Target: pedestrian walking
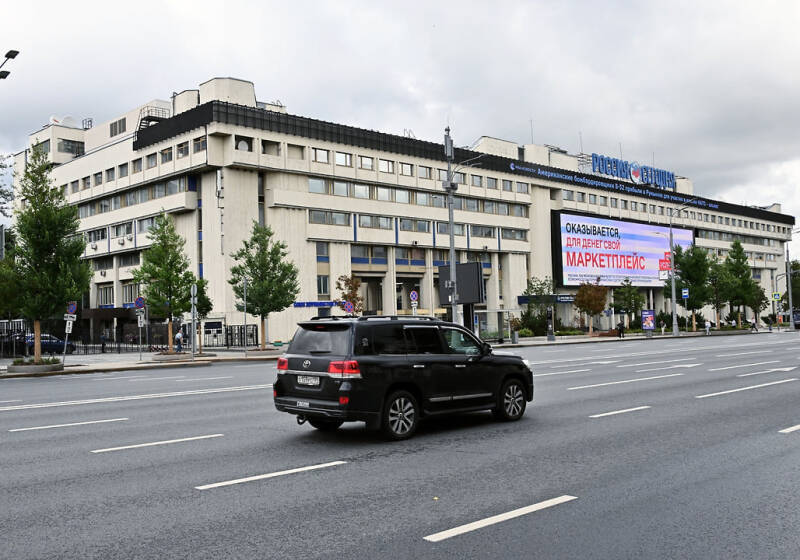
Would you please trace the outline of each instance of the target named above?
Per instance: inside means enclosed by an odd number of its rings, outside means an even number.
[[[664,335],[665,333],[665,323],[662,319],[660,322],[660,324],[661,334]]]
[[[102,332],[100,337],[101,345],[101,353],[105,353],[106,351],[106,337],[104,332]]]
[[[710,336],[710,331],[711,325],[710,320],[706,319],[705,324],[705,329],[707,337],[709,334]]]
[[[618,325],[618,337],[620,338],[624,338],[624,330],[625,328],[624,321],[620,321]]]
[[[176,351],[180,353],[181,351],[182,353],[182,333],[179,329],[175,336],[176,347]]]

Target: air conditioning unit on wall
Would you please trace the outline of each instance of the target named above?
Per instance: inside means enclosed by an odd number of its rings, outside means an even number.
[[[105,277],[106,275],[106,271],[104,270],[100,270],[102,271],[99,271],[100,276]]]
[[[93,249],[97,249],[97,244],[98,243],[92,242],[90,246]]]
[[[127,239],[128,241],[132,241],[133,239],[133,235],[131,234],[127,234]]]
[[[120,238],[119,237],[118,242],[120,245],[124,245],[125,244],[125,240],[124,238]]]

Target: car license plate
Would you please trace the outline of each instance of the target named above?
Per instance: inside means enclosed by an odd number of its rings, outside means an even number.
[[[303,401],[296,401],[296,406],[303,408],[309,408],[309,402]]]
[[[301,385],[316,386],[320,385],[320,378],[317,376],[311,376],[297,375],[297,383]]]

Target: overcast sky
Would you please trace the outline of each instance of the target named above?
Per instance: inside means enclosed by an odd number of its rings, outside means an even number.
[[[800,182],[800,55],[799,2],[348,2],[227,2],[12,2],[4,6],[0,53],[16,48],[21,54],[3,68],[12,74],[0,83],[0,153],[20,150],[29,134],[48,121],[49,116],[93,117],[97,124],[153,98],[168,99],[172,92],[192,88],[213,76],[231,76],[254,81],[258,100],[281,100],[291,113],[398,134],[409,128],[417,138],[439,142],[448,122],[457,145],[469,145],[482,134],[529,144],[532,119],[534,141],[578,152],[582,135],[583,151],[623,156],[692,178],[697,194],[732,202],[763,205],[781,201],[785,213],[796,215],[800,207],[797,187]]]

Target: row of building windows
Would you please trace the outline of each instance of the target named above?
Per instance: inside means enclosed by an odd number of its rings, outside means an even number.
[[[375,186],[363,184],[317,178],[311,177],[309,181],[309,192],[313,193],[408,204],[446,208],[447,204],[447,196],[443,194],[434,194],[422,191],[416,191],[400,188]],[[461,210],[519,217],[528,217],[528,205],[456,196],[454,200],[454,209]]]
[[[697,229],[697,237],[704,239],[725,241],[729,242],[738,241],[742,243],[774,247],[780,247],[780,242],[775,239],[765,238],[727,232],[722,232],[713,230]]]
[[[351,213],[319,210],[309,210],[309,223],[319,224],[350,226]],[[389,216],[380,216],[364,214],[357,214],[359,227],[391,230],[394,226],[394,218]],[[399,218],[399,224],[401,231],[411,231],[423,233],[429,233],[431,229],[431,221],[406,218]],[[503,239],[527,241],[527,230],[515,228],[499,228]],[[472,237],[495,238],[497,229],[492,226],[472,225],[470,230]],[[437,234],[449,235],[449,222],[435,222]],[[465,236],[467,224],[455,223],[453,230],[455,236]]]
[[[186,177],[184,176],[133,189],[123,193],[108,196],[78,205],[80,219],[127,207],[186,191]]]
[[[659,205],[614,198],[595,194],[563,189],[562,194],[562,200],[584,203],[601,206],[609,205],[613,208],[618,208],[625,210],[637,211],[660,215],[669,215],[671,208]],[[769,232],[775,232],[785,234],[789,233],[788,227],[751,221],[745,219],[735,218],[683,209],[682,214],[683,218],[710,223],[740,227]],[[552,199],[557,191],[551,191]]]
[[[119,268],[140,265],[140,256],[139,252],[133,252],[131,253],[127,253],[117,256]],[[109,270],[114,268],[114,256],[105,256],[92,259],[91,261],[93,270],[97,271],[104,270]]]
[[[113,283],[96,283],[97,305],[106,307],[115,305]],[[140,292],[139,285],[132,282],[123,282],[121,286],[123,304],[130,304],[134,303]]]

